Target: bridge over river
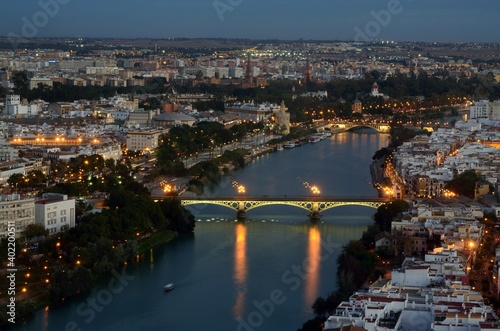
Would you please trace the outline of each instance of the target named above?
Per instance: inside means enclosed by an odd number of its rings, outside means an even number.
[[[193,197],[185,198],[180,196],[181,205],[186,206],[200,204],[210,204],[223,206],[235,210],[238,220],[245,220],[247,211],[263,206],[276,205],[284,205],[297,207],[309,211],[311,221],[318,221],[321,216],[321,212],[332,208],[351,205],[362,206],[376,209],[382,205],[390,202],[390,199],[384,198],[362,197],[357,197],[353,196],[349,197],[305,196],[288,196],[239,196]]]

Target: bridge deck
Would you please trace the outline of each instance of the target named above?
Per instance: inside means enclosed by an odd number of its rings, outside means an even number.
[[[342,197],[320,196],[290,196],[286,195],[280,196],[270,196],[265,195],[261,196],[217,196],[185,197],[179,197],[180,200],[189,201],[219,201],[223,200],[230,201],[299,201],[322,202],[390,202],[390,199],[386,198],[364,197],[360,196]]]

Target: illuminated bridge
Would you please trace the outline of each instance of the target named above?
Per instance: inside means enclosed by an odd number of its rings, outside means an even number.
[[[387,124],[369,124],[352,122],[348,122],[346,123],[338,123],[335,128],[335,126],[332,126],[332,131],[338,130],[337,131],[337,132],[342,131],[348,131],[352,129],[363,128],[370,128],[375,130],[381,133],[388,133],[391,127]]]
[[[277,196],[222,196],[218,197],[194,197],[186,198],[180,197],[181,205],[186,206],[200,204],[209,204],[223,206],[237,211],[237,220],[245,220],[247,211],[263,206],[276,205],[281,205],[292,206],[307,210],[310,214],[311,221],[317,221],[321,217],[320,213],[326,210],[337,207],[351,205],[362,206],[376,209],[382,205],[391,202],[386,198],[360,197],[319,197],[321,196],[307,197]]]

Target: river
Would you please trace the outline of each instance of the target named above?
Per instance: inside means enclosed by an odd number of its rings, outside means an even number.
[[[277,330],[294,331],[312,316],[311,305],[318,296],[325,296],[336,288],[336,259],[343,245],[353,239],[358,239],[371,222],[374,209],[363,207],[339,207],[324,212],[319,225],[309,225],[307,211],[295,207],[277,206],[262,207],[247,212],[247,223],[235,223],[235,211],[215,206],[190,206],[198,221],[194,234],[180,237],[172,242],[157,247],[124,268],[101,280],[89,296],[72,301],[59,308],[48,308],[38,312],[26,322],[18,324],[13,330],[41,331],[64,330],[105,330],[109,331],[154,330],[255,330],[264,331]],[[378,196],[371,183],[369,167],[373,153],[387,144],[387,136],[367,130],[337,134],[323,141],[258,157],[243,169],[234,172],[217,186],[207,191],[206,195],[235,195],[234,181],[245,186],[248,195],[275,195],[310,196],[310,186],[317,185],[324,196]],[[171,292],[163,292],[162,286],[172,281],[176,286]]]

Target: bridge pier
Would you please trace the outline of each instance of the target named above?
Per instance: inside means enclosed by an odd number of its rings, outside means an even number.
[[[313,223],[318,223],[320,221],[321,215],[320,216],[319,212],[311,212],[310,215],[310,222]]]
[[[313,202],[310,214],[310,219],[311,223],[318,223],[321,217],[319,210],[319,203],[317,202]]]
[[[246,219],[245,202],[243,201],[239,201],[238,204],[238,209],[237,214],[236,216],[238,221],[245,221]]]

